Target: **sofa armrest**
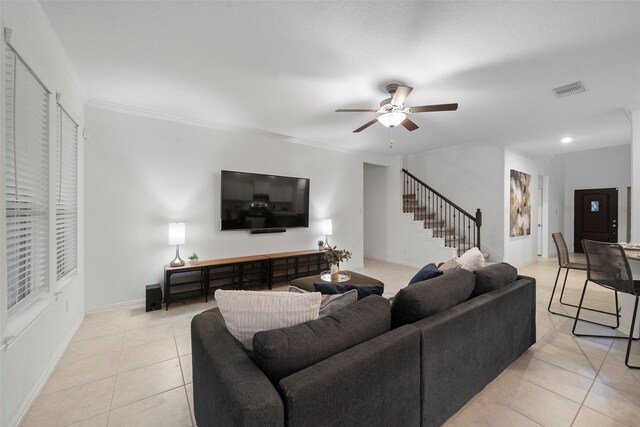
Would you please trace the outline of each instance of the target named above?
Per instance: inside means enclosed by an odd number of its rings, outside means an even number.
[[[274,386],[254,363],[241,345],[228,331],[218,310],[214,309],[200,314],[194,317],[191,324],[194,404],[196,423],[201,426],[284,426],[284,408],[282,400]]]
[[[481,295],[440,313],[412,324],[421,331],[422,371],[422,426],[440,426],[529,348],[535,341],[535,303],[535,279],[523,277],[501,288]]]
[[[413,326],[407,325],[374,338],[282,379],[279,384],[279,391],[283,398],[286,410],[286,425],[291,427],[300,426],[418,426],[420,422],[420,334]]]

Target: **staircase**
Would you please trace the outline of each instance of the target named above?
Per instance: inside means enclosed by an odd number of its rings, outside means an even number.
[[[444,240],[444,246],[455,249],[459,256],[470,248],[475,247],[481,249],[480,230],[482,223],[482,212],[478,208],[474,216],[465,211],[435,190],[430,187],[405,169],[402,169],[403,175],[403,213],[413,213],[413,220],[421,222],[424,228],[432,231],[433,238],[440,238]]]

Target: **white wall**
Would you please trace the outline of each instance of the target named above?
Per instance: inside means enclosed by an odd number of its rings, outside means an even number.
[[[554,242],[551,237],[551,233],[558,232],[565,233],[564,218],[564,197],[565,193],[564,182],[564,167],[562,158],[555,156],[549,156],[536,159],[539,174],[548,177],[548,184],[545,189],[547,196],[548,217],[547,221],[543,221],[543,231],[546,235],[547,239],[547,246],[546,251],[549,257],[553,257],[557,256]]]
[[[365,164],[364,171],[364,252],[366,257],[408,266],[419,268],[430,262],[436,262],[445,261],[455,256],[455,250],[450,248],[444,248],[443,239],[432,240],[430,230],[425,230],[420,222],[413,221],[413,214],[406,214],[402,212],[402,160],[399,156],[389,160],[388,166]]]
[[[574,192],[578,189],[603,188],[618,188],[618,241],[626,241],[627,215],[627,187],[631,185],[631,145],[623,145],[614,147],[570,153],[559,156],[563,159],[564,165],[565,197],[565,215],[564,222],[565,238],[570,251],[573,251],[574,225]]]
[[[536,160],[528,158],[519,154],[505,150],[504,173],[504,193],[503,197],[504,217],[504,261],[510,263],[516,267],[520,267],[537,261],[537,233],[536,226],[537,210],[539,205],[537,187],[538,189],[538,172]],[[532,175],[530,184],[531,194],[531,234],[526,236],[510,237],[510,170],[512,169]]]
[[[173,259],[175,248],[167,245],[168,222],[178,221],[186,223],[186,244],[179,248],[183,258],[195,250],[202,259],[221,258],[292,250],[315,249],[317,240],[324,239],[320,228],[321,218],[333,219],[333,234],[330,238],[331,244],[351,251],[354,255],[346,267],[355,268],[362,266],[363,252],[362,213],[363,194],[362,189],[363,165],[361,155],[326,150],[282,141],[275,137],[261,133],[219,130],[90,107],[87,111],[87,128],[92,138],[86,142],[86,303],[88,308],[104,307],[144,299],[145,284],[163,281],[163,266]],[[251,235],[248,231],[220,231],[220,173],[222,169],[310,178],[310,228],[290,229],[285,233]]]
[[[79,147],[79,246],[78,273],[68,281],[63,288],[56,288],[55,282],[51,286],[52,292],[42,297],[32,308],[39,307],[6,320],[6,314],[2,314],[1,340],[8,343],[8,347],[0,352],[0,426],[16,426],[26,413],[69,341],[84,316],[84,267],[82,222],[84,218],[82,192],[82,147]],[[12,28],[11,43],[52,92],[62,93],[62,104],[82,126],[85,95],[56,36],[37,2],[0,2],[0,19],[3,27]],[[4,310],[4,294],[6,290],[6,274],[3,266],[0,306]],[[26,327],[18,327],[18,321],[27,323]],[[55,252],[50,257],[50,263],[55,263]],[[50,233],[50,239],[54,238],[54,228]],[[53,297],[55,291],[62,293]]]
[[[467,145],[450,147],[426,152],[410,156],[405,159],[405,166],[407,170],[419,178],[472,215],[480,208],[483,214],[483,223],[481,229],[481,238],[482,250],[489,253],[491,261],[501,261],[505,255],[503,233],[503,179],[504,151],[500,148],[488,145]]]

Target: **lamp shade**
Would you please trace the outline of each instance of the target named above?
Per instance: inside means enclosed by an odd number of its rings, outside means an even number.
[[[330,219],[324,219],[322,222],[322,226],[323,234],[326,236],[332,235],[332,220]]]
[[[406,117],[406,113],[394,112],[383,114],[378,117],[378,121],[382,124],[387,127],[394,127],[402,123]]]
[[[185,223],[169,223],[168,242],[169,245],[181,245],[185,243]]]

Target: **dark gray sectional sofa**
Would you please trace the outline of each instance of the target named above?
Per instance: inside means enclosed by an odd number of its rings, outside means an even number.
[[[439,426],[522,354],[535,342],[535,279],[518,275],[514,268],[506,264],[495,264],[472,273],[460,270],[404,288],[396,296],[392,304],[380,296],[371,296],[338,310],[326,317],[289,328],[260,332],[254,338],[254,353],[247,352],[228,331],[218,309],[209,310],[194,317],[192,324],[193,376],[195,417],[199,426]]]

